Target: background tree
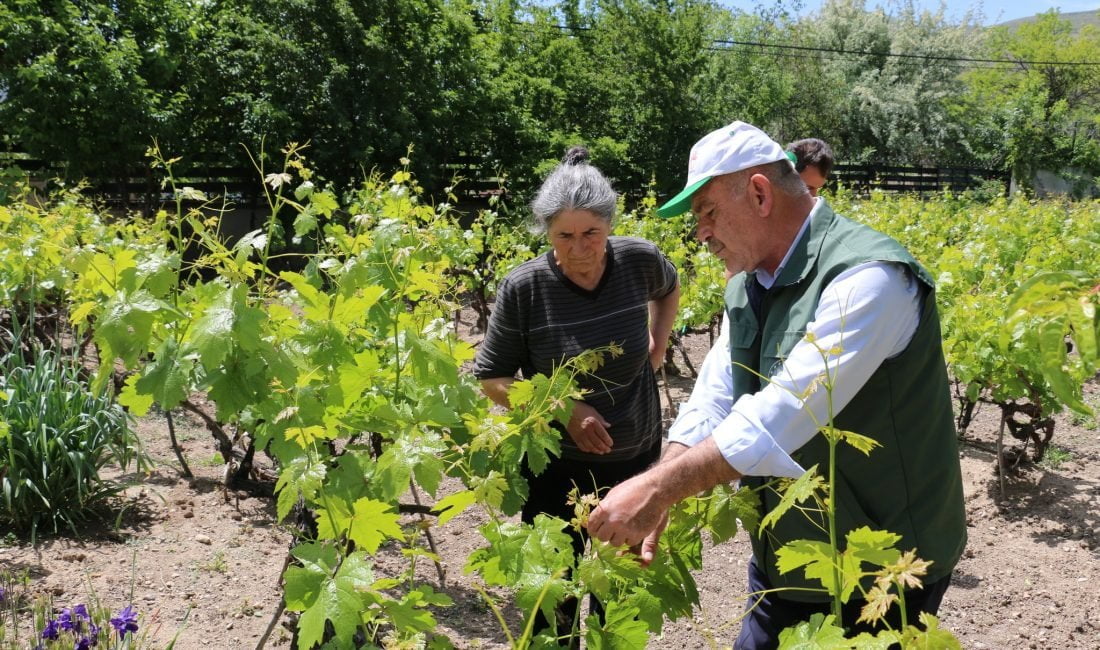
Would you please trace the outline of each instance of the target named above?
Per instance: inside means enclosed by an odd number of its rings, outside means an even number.
[[[679,172],[689,146],[710,126],[709,114],[698,110],[707,99],[692,91],[696,80],[705,68],[709,21],[724,12],[705,2],[690,0],[601,0],[590,2],[571,0],[550,7],[537,3],[500,2],[483,4],[486,29],[484,59],[497,109],[489,147],[493,159],[511,172],[515,188],[523,191],[534,186],[571,144],[586,143],[592,149],[593,161],[622,187],[641,187],[655,174],[665,190],[682,181]]]
[[[413,144],[412,168],[429,184],[439,176],[439,166],[478,138],[480,130],[470,127],[483,117],[476,113],[480,103],[479,72],[473,50],[474,24],[468,4],[438,0],[356,1],[293,0],[285,2],[258,2],[251,0],[221,0],[201,6],[204,49],[190,59],[190,83],[199,109],[218,108],[194,116],[202,132],[200,140],[234,148],[239,141],[257,148],[261,137],[276,148],[288,141],[311,142],[310,158],[333,179],[344,182],[375,165],[393,166]]]
[[[706,117],[707,131],[736,119],[759,125],[778,138],[801,132],[802,126],[796,123],[797,116],[805,116],[799,105],[816,103],[815,91],[823,86],[818,82],[821,69],[817,58],[794,51],[756,45],[760,43],[789,43],[797,40],[797,24],[786,10],[780,7],[773,11],[757,13],[736,12],[714,16],[708,27],[708,36],[711,43],[706,68],[696,81],[692,90],[699,110]],[[815,129],[836,132],[824,124],[832,111],[817,111]]]
[[[605,0],[595,3],[598,21],[595,34],[588,42],[598,73],[594,76],[597,119],[588,122],[584,131],[593,136],[606,135],[625,145],[624,155],[608,171],[625,187],[641,188],[649,178],[656,176],[659,190],[680,190],[688,150],[701,134],[713,129],[712,112],[704,109],[713,99],[695,92],[696,79],[705,71],[711,41],[707,27],[719,13],[707,3],[690,0]]]
[[[975,14],[954,22],[905,0],[868,10],[865,0],[829,0],[820,11],[798,18],[796,1],[740,13],[705,0],[162,0],[11,0],[0,6],[0,134],[10,146],[64,167],[66,176],[102,182],[145,173],[144,153],[155,138],[163,151],[184,155],[184,164],[248,166],[243,148],[277,150],[290,141],[312,143],[308,155],[340,188],[375,167],[390,168],[412,148],[411,167],[429,193],[438,195],[450,182],[454,162],[483,161],[466,175],[502,175],[521,203],[568,146],[582,142],[621,189],[637,191],[653,179],[659,196],[679,188],[686,154],[697,137],[735,118],[759,124],[782,142],[813,135],[831,142],[841,161],[897,165],[977,165],[1011,168],[1026,179],[1038,168],[1074,168],[1087,178],[1099,171],[1100,35],[1091,27],[1075,33],[1053,12],[1015,30],[985,30]],[[983,63],[973,59],[1008,59],[1017,65]]]
[[[187,97],[180,92],[179,55],[187,51],[193,35],[189,30],[189,4],[181,0],[118,0],[114,2],[13,0],[0,5],[0,131],[32,156],[63,164],[68,178],[116,178],[145,168],[143,154],[152,137],[176,133],[180,125],[176,119]]]
[[[478,117],[486,125],[487,133],[480,146],[471,150],[487,157],[490,168],[507,171],[510,188],[522,194],[539,183],[544,172],[562,156],[566,144],[581,143],[580,124],[590,118],[595,101],[590,93],[595,67],[583,49],[583,32],[590,27],[587,19],[575,13],[563,13],[538,4],[506,0],[483,2],[476,12],[481,33],[478,43],[479,60],[488,98]],[[620,152],[605,141],[603,147],[593,146],[596,162],[601,164]]]
[[[797,132],[792,137],[820,137],[830,142],[845,162],[902,165],[941,165],[966,160],[966,132],[949,112],[947,100],[964,92],[958,62],[946,59],[971,58],[979,29],[969,15],[954,25],[945,19],[942,6],[938,12],[918,11],[912,2],[901,3],[891,15],[879,8],[867,11],[864,0],[831,0],[822,7],[820,15],[799,25],[798,40],[819,50],[806,55],[817,59],[818,74],[802,75],[813,101],[794,103],[795,118],[790,121]]]
[[[1075,170],[1089,181],[1100,172],[1100,31],[1090,24],[1073,33],[1073,24],[1052,11],[1014,28],[1001,27],[992,29],[985,48],[987,58],[1014,60],[1016,65],[970,70],[966,76],[968,91],[959,105],[959,112],[972,116],[978,129],[997,137],[978,143],[980,154],[992,164],[1010,169],[1019,183],[1030,185],[1036,170]]]

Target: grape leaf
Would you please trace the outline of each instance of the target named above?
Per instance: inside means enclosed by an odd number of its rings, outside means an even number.
[[[303,275],[293,272],[285,271],[280,273],[280,278],[290,284],[297,292],[304,304],[303,314],[311,321],[323,322],[327,321],[330,303],[330,297],[311,284]]]
[[[418,428],[402,431],[387,447],[377,462],[376,484],[383,499],[392,500],[409,489],[409,482],[414,474],[418,483],[434,496],[438,488],[444,467],[441,455],[447,448],[441,439]]]
[[[956,638],[949,632],[940,628],[938,618],[926,612],[921,612],[919,618],[921,624],[925,627],[923,631],[910,624],[903,632],[901,642],[902,646],[908,649],[911,648],[919,650],[961,650],[962,646]]]
[[[208,397],[216,403],[218,420],[228,421],[239,412],[257,401],[267,399],[267,393],[264,389],[269,383],[267,373],[271,368],[263,359],[253,355],[242,354],[240,350],[234,350],[212,371],[208,371],[206,378],[209,386]]]
[[[828,590],[835,584],[832,561],[831,548],[827,542],[801,539],[787,543],[776,551],[777,563],[777,568],[782,575],[799,568],[804,567],[805,576],[809,579],[818,579]]]
[[[79,327],[84,324],[89,315],[93,312],[98,305],[95,301],[86,301],[70,311],[70,322],[74,325]]]
[[[369,560],[360,552],[354,552],[344,559],[334,577],[325,576],[316,589],[316,596],[311,604],[304,608],[298,624],[299,634],[298,649],[310,649],[323,639],[326,621],[332,624],[339,646],[351,648],[354,635],[362,619],[361,611],[365,609],[365,595],[369,590],[373,581],[373,574]],[[290,598],[290,589],[288,584],[288,602]]]
[[[437,525],[442,526],[446,525],[450,520],[462,512],[468,507],[476,502],[476,496],[471,490],[463,490],[447,496],[437,502],[433,508],[433,512],[438,513]]]
[[[348,408],[360,402],[365,391],[375,385],[380,365],[378,354],[371,350],[365,350],[354,355],[354,363],[345,364],[340,367],[337,373],[337,379],[342,399],[342,406]]]
[[[323,486],[327,466],[323,463],[315,461],[304,455],[284,465],[276,484],[275,489],[278,493],[277,504],[277,516],[280,521],[286,517],[301,495],[308,501],[312,500]]]
[[[763,517],[760,523],[760,531],[775,524],[785,513],[797,504],[802,503],[811,498],[825,487],[824,478],[817,473],[817,464],[810,468],[800,477],[786,487],[779,503]]]
[[[470,478],[470,485],[476,500],[495,508],[501,508],[508,488],[508,482],[504,476],[495,470],[491,470],[485,477],[475,476]]]
[[[232,303],[232,293],[223,287],[220,294],[215,297],[213,303],[206,308],[190,329],[190,343],[197,351],[204,366],[208,368],[215,368],[227,355],[233,343],[233,334],[235,315]]]
[[[660,599],[643,587],[639,586],[634,588],[624,600],[624,604],[635,607],[639,610],[638,618],[646,623],[650,633],[655,635],[661,632],[664,621],[664,606]]]
[[[846,536],[846,546],[844,553],[859,561],[865,561],[878,566],[887,566],[897,561],[900,555],[900,551],[893,546],[902,540],[900,535],[887,531],[872,530],[867,525],[849,532]]]
[[[595,614],[589,615],[586,620],[587,629],[585,637],[587,647],[593,650],[633,650],[646,647],[648,639],[648,628],[645,622],[638,618],[640,613],[637,608],[612,601],[607,604],[604,622]]]
[[[814,614],[809,621],[805,621],[792,628],[788,628],[780,632],[779,643],[779,650],[838,650],[855,648],[852,642],[844,638],[844,630],[835,623],[835,618],[831,615]]]
[[[603,600],[611,596],[613,582],[623,584],[639,580],[644,574],[636,556],[630,553],[620,553],[621,549],[593,539],[588,553],[578,560],[577,579],[592,593]]]
[[[140,291],[130,294],[120,291],[109,299],[104,306],[95,331],[95,339],[105,350],[106,355],[110,358],[120,358],[129,366],[135,363],[139,355],[147,350],[153,326],[158,317],[165,318],[167,312],[176,313],[170,306],[156,299],[148,292]]]
[[[851,431],[843,430],[831,426],[827,426],[822,429],[826,436],[836,440],[842,440],[867,456],[875,448],[881,446],[879,442],[869,437]]]
[[[299,212],[294,219],[293,226],[295,237],[302,237],[316,230],[318,223],[317,216],[312,206],[307,206]]]
[[[190,374],[195,362],[181,354],[176,341],[172,338],[166,338],[156,352],[153,362],[147,366],[143,375],[134,385],[137,392],[152,396],[163,410],[170,410],[188,398],[190,390]]]
[[[334,211],[338,209],[338,202],[331,192],[326,190],[319,192],[313,191],[310,196],[310,205],[319,215],[327,217],[331,216]]]
[[[323,439],[330,439],[336,437],[336,433],[320,425],[303,426],[288,427],[285,432],[286,439],[296,443],[303,449],[309,448],[316,440]]]
[[[385,289],[380,286],[369,286],[365,287],[358,287],[353,294],[347,295],[341,293],[336,295],[332,313],[332,321],[346,330],[351,325],[362,322],[368,314],[369,311],[385,293]]]
[[[548,581],[560,580],[565,573],[573,568],[572,539],[562,530],[566,522],[540,513],[532,524],[505,523],[500,525],[489,523],[480,529],[490,546],[471,553],[465,570],[479,572],[488,584],[513,586],[522,594],[516,601],[530,611]],[[549,584],[548,590],[554,597],[564,593],[564,584]],[[555,603],[544,597],[541,607],[551,609]]]
[[[1080,398],[1080,386],[1065,369],[1067,357],[1065,341],[1065,333],[1068,328],[1064,318],[1057,318],[1041,322],[1038,327],[1038,339],[1042,373],[1054,394],[1068,407],[1079,413],[1087,415],[1091,414],[1091,410]]]
[[[354,505],[352,518],[349,528],[349,537],[360,547],[372,554],[376,552],[381,543],[385,538],[404,539],[404,534],[399,524],[400,515],[394,509],[392,505],[364,497],[357,500]]]
[[[874,635],[864,631],[851,639],[852,647],[862,650],[890,650],[897,647],[901,640],[901,634],[895,630],[881,629]],[[907,648],[911,646],[903,646]]]
[[[136,384],[140,379],[140,375],[134,374],[127,378],[123,388],[120,392],[118,399],[119,404],[129,409],[130,413],[136,417],[140,417],[146,415],[155,400],[152,395],[144,394],[137,391]]]
[[[759,515],[760,499],[757,493],[747,488],[735,490],[728,485],[719,485],[712,489],[706,523],[707,528],[711,531],[713,544],[718,544],[732,538],[738,530],[738,521],[741,521],[746,530],[753,531],[759,524]]]
[[[420,602],[408,596],[400,600],[383,599],[381,605],[383,610],[398,630],[402,632],[421,632],[433,629],[436,625],[436,621],[430,611],[423,608]]]

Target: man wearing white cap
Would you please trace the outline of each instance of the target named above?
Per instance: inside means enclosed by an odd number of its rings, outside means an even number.
[[[812,198],[781,147],[762,131],[739,121],[706,135],[691,150],[686,188],[657,211],[665,217],[691,210],[698,219],[697,235],[733,274],[724,298],[730,326],[708,354],[695,388],[669,432],[669,444],[660,463],[610,491],[589,518],[589,533],[609,543],[639,546],[643,563],[651,561],[670,506],[685,497],[733,480],[757,488],[773,477],[799,477],[811,466],[828,471],[828,446],[814,422],[828,423],[828,392],[806,390],[826,370],[819,350],[840,349],[829,361],[829,375],[837,377],[832,396],[835,427],[870,437],[880,445],[868,455],[841,443],[836,455],[838,540],[861,525],[902,535],[899,550],[916,549],[918,557],[932,561],[922,589],[906,591],[908,621],[916,623],[920,611],[936,612],[967,538],[961,476],[933,282],[926,270],[895,240],[833,213],[822,198]],[[775,648],[779,632],[819,612],[829,613],[828,596],[798,571],[778,573],[775,550],[796,539],[826,540],[824,522],[794,508],[764,533],[750,531],[753,548],[745,618],[735,648]],[[863,601],[854,598],[844,607],[844,626],[855,627]],[[761,489],[761,516],[776,507],[780,496],[772,489]],[[901,627],[896,606],[889,623]]]

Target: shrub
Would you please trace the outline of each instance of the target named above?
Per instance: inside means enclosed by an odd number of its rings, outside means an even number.
[[[37,350],[32,363],[27,363],[17,354],[9,354],[0,360],[0,522],[22,533],[30,532],[34,536],[44,525],[56,532],[65,524],[76,534],[76,525],[102,514],[107,500],[122,488],[99,477],[99,470],[112,459],[124,468],[142,458],[137,440],[130,430],[127,413],[105,392],[94,393],[82,379],[77,362],[49,350]]]

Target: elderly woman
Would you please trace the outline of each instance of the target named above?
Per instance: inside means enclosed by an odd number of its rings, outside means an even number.
[[[575,485],[586,493],[609,488],[648,468],[658,459],[662,440],[659,397],[654,371],[662,361],[678,305],[679,287],[675,269],[653,243],[635,238],[610,236],[617,196],[602,173],[587,162],[587,150],[574,146],[545,181],[532,204],[535,228],[548,236],[552,250],[518,267],[501,282],[485,339],[477,353],[475,372],[489,398],[508,407],[507,391],[519,371],[526,379],[538,373],[550,374],[558,364],[587,350],[618,343],[625,352],[617,358],[607,358],[596,374],[578,377],[581,387],[589,391],[584,400],[575,403],[571,419],[562,434],[562,456],[535,478],[524,468],[531,492],[522,512],[522,520],[530,523],[539,512],[570,520],[573,509],[565,504],[568,491]],[[583,550],[583,538],[574,536],[574,548]]]

